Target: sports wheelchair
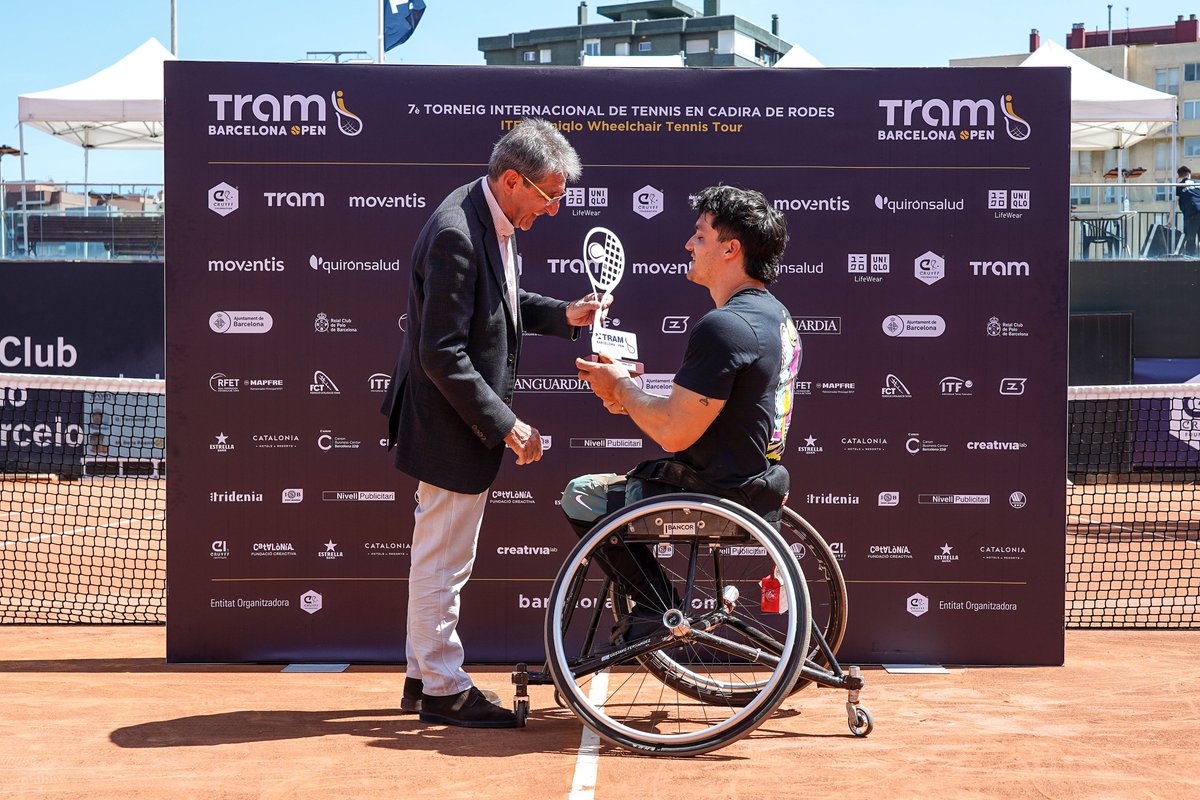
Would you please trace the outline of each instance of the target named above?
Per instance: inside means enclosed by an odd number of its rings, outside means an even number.
[[[847,723],[854,736],[867,736],[874,727],[870,712],[858,702],[863,680],[857,667],[842,668],[836,659],[847,622],[847,589],[834,552],[810,524],[786,506],[779,530],[735,502],[701,494],[671,493],[638,501],[601,519],[570,553],[553,584],[545,625],[546,664],[540,673],[518,663],[512,677],[517,688],[513,707],[522,726],[529,713],[528,684],[554,684],[556,699],[602,739],[639,753],[694,756],[729,745],[754,731],[794,692],[811,683],[847,690]],[[655,602],[633,600],[631,590],[600,568],[615,549],[649,548],[662,573]]]

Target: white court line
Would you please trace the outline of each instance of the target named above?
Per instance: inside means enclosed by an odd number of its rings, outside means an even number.
[[[43,506],[24,510],[0,513],[0,518],[25,514],[32,514],[41,513],[45,511],[57,509],[68,508],[69,506],[65,504],[61,504],[59,505]]]
[[[0,547],[24,543],[28,543],[56,537],[63,537],[106,528],[117,527],[135,522],[164,519],[163,513],[148,517],[122,519],[115,522],[100,525],[83,527],[70,530],[42,535],[26,539],[12,540],[0,542]]]
[[[581,737],[580,747],[573,779],[573,785],[568,800],[593,800],[597,778],[600,741],[598,735],[585,725]],[[601,708],[607,694],[609,671],[606,669],[593,676],[588,698],[596,708]]]
[[[1088,524],[1103,526],[1123,532],[1134,533],[1146,532],[1141,530],[1127,527],[1118,524],[1095,519],[1086,516],[1074,515],[1069,515],[1068,519],[1076,520]]]

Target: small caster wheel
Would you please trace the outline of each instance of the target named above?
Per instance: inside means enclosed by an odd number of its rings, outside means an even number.
[[[526,725],[529,713],[529,701],[526,696],[525,698],[519,698],[514,701],[514,713],[519,727],[524,728]]]
[[[853,735],[857,737],[866,737],[873,731],[873,719],[868,709],[860,706],[854,709],[854,722],[849,724],[849,728]]]

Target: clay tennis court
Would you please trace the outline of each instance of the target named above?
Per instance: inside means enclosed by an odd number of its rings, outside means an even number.
[[[550,687],[532,687],[533,713],[524,730],[477,731],[429,726],[397,713],[402,668],[356,667],[339,674],[282,673],[279,666],[168,666],[163,664],[164,629],[157,626],[2,626],[0,630],[0,737],[0,796],[7,798],[370,798],[680,798],[868,797],[890,798],[1179,798],[1200,796],[1200,703],[1194,688],[1200,680],[1200,633],[1193,631],[1067,631],[1064,668],[950,668],[948,674],[895,675],[868,669],[864,700],[875,714],[876,729],[868,739],[854,739],[845,728],[843,693],[807,687],[750,737],[707,757],[670,759],[642,757],[601,746],[594,762],[580,756],[581,726],[570,713],[555,707]],[[509,696],[508,671],[474,669],[479,685]]]
[[[1200,631],[1068,630],[1064,668],[950,668],[944,674],[896,674],[868,668],[863,702],[874,714],[876,729],[867,740],[849,735],[842,691],[806,687],[751,736],[711,755],[688,759],[638,757],[606,745],[592,746],[575,716],[555,705],[551,686],[533,686],[530,726],[516,731],[475,731],[426,725],[397,711],[403,666],[354,666],[342,673],[283,673],[279,665],[166,665],[164,628],[156,625],[0,625],[0,734],[7,745],[0,756],[0,798],[122,797],[305,798],[392,796],[444,798],[827,797],[868,794],[883,797],[1048,797],[1075,798],[1191,797],[1200,794],[1200,703],[1193,688],[1200,679]],[[162,571],[164,481],[100,481],[0,484],[0,566],[7,577],[0,602],[4,612],[78,608],[84,600],[104,608],[161,614],[161,588],[145,577]],[[1154,498],[1108,487],[1072,487],[1070,502],[1096,501],[1068,522],[1069,601],[1082,612],[1163,613],[1165,605],[1194,625],[1197,603],[1195,505],[1168,486]],[[477,684],[511,698],[508,668],[476,667]],[[88,523],[79,511],[118,494],[118,513]],[[45,578],[14,591],[10,577],[33,561]],[[1140,575],[1129,575],[1131,558],[1152,551],[1158,560]],[[1167,600],[1157,580],[1159,570],[1174,583]]]

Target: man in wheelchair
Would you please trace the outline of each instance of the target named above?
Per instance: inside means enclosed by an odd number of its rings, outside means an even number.
[[[765,288],[778,277],[779,262],[788,241],[785,217],[758,192],[723,185],[706,188],[695,195],[691,206],[698,215],[693,233],[684,248],[692,255],[688,280],[708,289],[715,306],[694,327],[668,397],[652,395],[639,388],[624,367],[603,356],[599,362],[577,359],[579,373],[612,414],[627,414],[640,429],[673,456],[641,463],[626,475],[590,474],[568,482],[561,505],[576,534],[583,537],[605,513],[647,497],[677,491],[699,492],[732,499],[777,525],[790,480],[780,461],[790,420],[794,383],[803,351],[789,311]],[[678,599],[648,545],[607,548],[603,569],[636,602],[633,613],[614,629],[611,645],[637,638],[662,622],[650,608]]]

